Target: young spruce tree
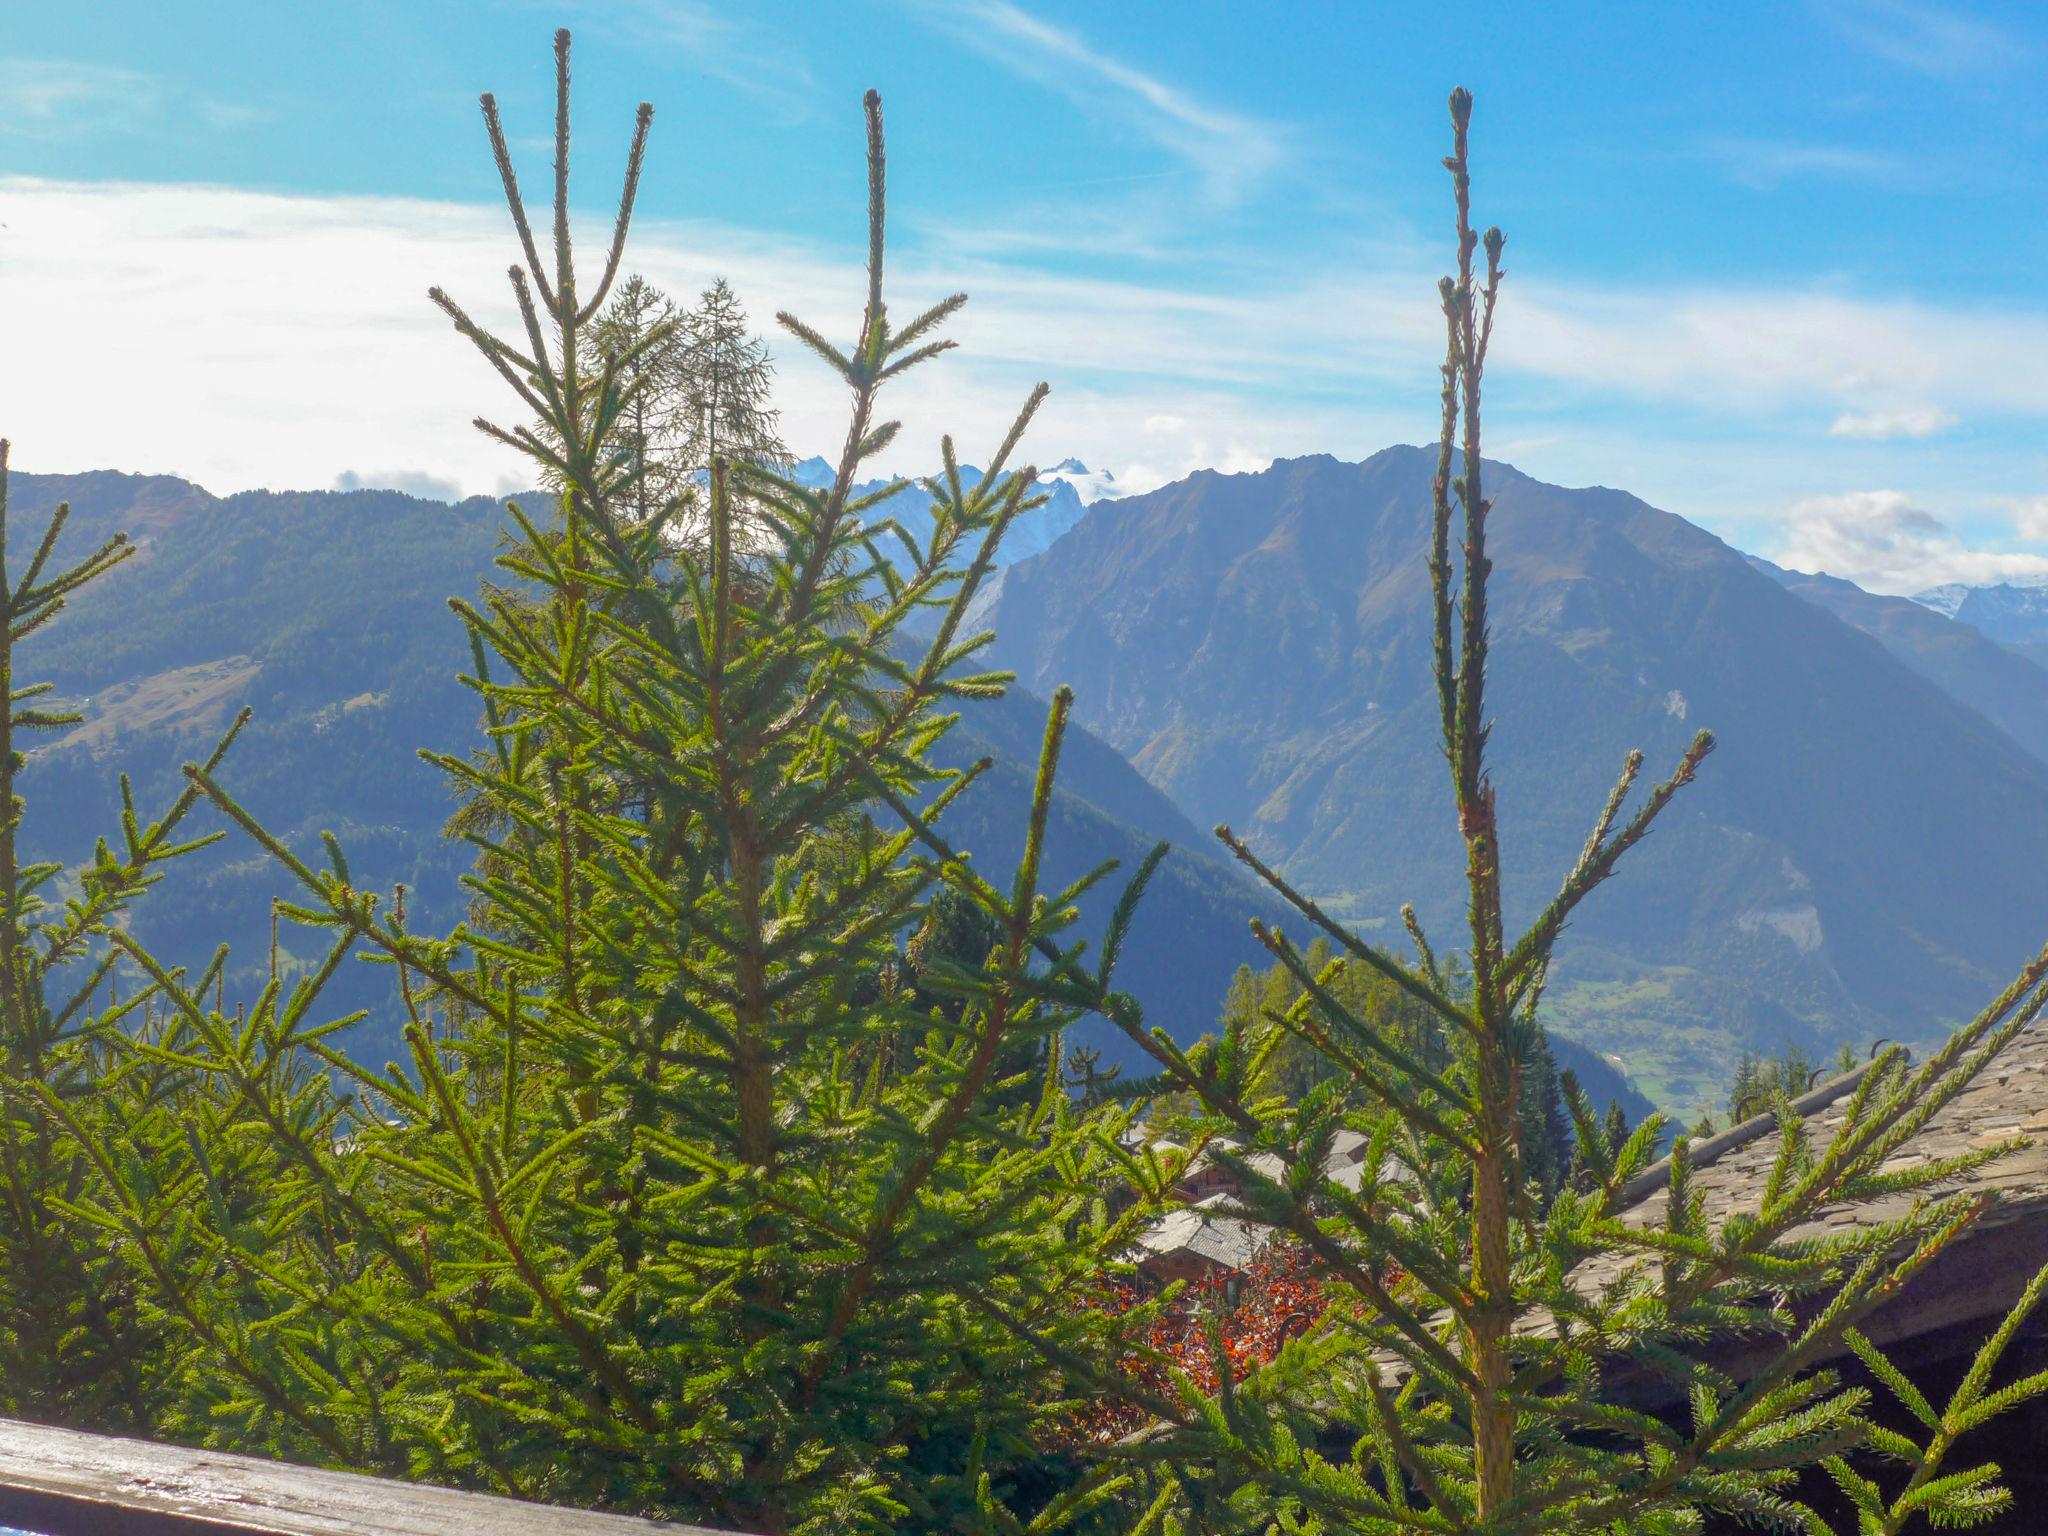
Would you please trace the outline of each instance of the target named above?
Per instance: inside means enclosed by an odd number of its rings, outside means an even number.
[[[1287,1005],[1237,1012],[1220,1038],[1194,1051],[1134,1029],[1182,1097],[1202,1106],[1185,1129],[1242,1182],[1238,1213],[1308,1247],[1334,1300],[1318,1326],[1263,1365],[1205,1395],[1183,1376],[1177,1395],[1147,1398],[1154,1425],[1122,1448],[1155,1490],[1147,1518],[1199,1531],[1485,1532],[1488,1536],[1698,1532],[1709,1512],[1794,1529],[1827,1529],[1795,1496],[1799,1472],[1826,1463],[1856,1498],[1866,1532],[1893,1532],[1915,1517],[1981,1516],[1999,1506],[1995,1468],[1940,1474],[1956,1433],[2048,1383],[2042,1377],[1986,1392],[2003,1334],[1946,1414],[1936,1414],[1855,1331],[1857,1322],[1980,1214],[1979,1195],[1944,1191],[1953,1178],[2010,1149],[2000,1145],[1900,1169],[1887,1164],[2048,1001],[2048,951],[1921,1067],[1896,1048],[1881,1052],[1853,1090],[1840,1128],[1821,1140],[1778,1098],[1780,1150],[1759,1210],[1708,1213],[1692,1188],[1685,1140],[1671,1152],[1667,1220],[1644,1230],[1618,1221],[1624,1187],[1653,1160],[1664,1126],[1654,1115],[1613,1149],[1583,1099],[1573,1094],[1580,1175],[1545,1206],[1525,1139],[1524,1074],[1551,953],[1566,922],[1695,775],[1714,743],[1702,732],[1666,778],[1629,806],[1643,762],[1632,753],[1557,895],[1519,936],[1504,924],[1497,792],[1487,770],[1489,515],[1481,453],[1481,388],[1502,276],[1502,234],[1471,227],[1467,149],[1471,96],[1451,96],[1457,263],[1439,289],[1446,329],[1441,432],[1427,559],[1433,590],[1434,667],[1452,811],[1464,843],[1468,899],[1462,983],[1407,911],[1414,965],[1338,925],[1225,827],[1217,835],[1328,941],[1335,956],[1319,968],[1279,932],[1258,931],[1299,991]],[[1373,972],[1431,1015],[1451,1050],[1428,1060],[1358,1009],[1346,970]],[[1879,1428],[1825,1362],[1855,1347],[1929,1429],[1925,1447]],[[1799,1233],[1824,1205],[1909,1191],[1921,1197],[1900,1220]],[[1331,1076],[1296,1102],[1270,1091],[1270,1065],[1290,1038],[1327,1060]],[[1675,1423],[1626,1405],[1614,1373],[1649,1369],[1686,1409]],[[1864,1444],[1913,1466],[1909,1486],[1891,1504],[1843,1458]],[[1333,1135],[1344,1124],[1371,1135],[1361,1183],[1350,1189],[1325,1167]],[[1715,1364],[1715,1345],[1761,1337],[1775,1346],[1740,1380]],[[1160,1175],[1132,1160],[1140,1184]]]
[[[471,636],[487,751],[438,760],[461,792],[483,802],[473,920],[445,938],[415,932],[403,904],[357,888],[338,844],[308,863],[244,811],[209,763],[190,779],[298,882],[284,917],[328,936],[316,974],[231,1012],[138,951],[179,1026],[159,1058],[175,1077],[87,1124],[98,1180],[77,1202],[165,1316],[184,1429],[220,1443],[750,1531],[955,1530],[1023,1508],[1050,1529],[1072,1509],[1042,1448],[1066,1390],[1047,1358],[1093,1358],[1110,1320],[1071,1301],[1140,1219],[1101,1200],[1127,1110],[1077,1108],[1057,1073],[1059,1031],[1086,1009],[1135,1009],[1108,989],[1131,890],[1097,959],[1069,935],[1076,898],[1107,871],[1057,891],[1041,881],[1044,827],[1070,701],[1052,705],[1021,867],[998,883],[945,843],[940,817],[972,779],[930,765],[953,704],[999,691],[961,620],[1012,522],[1037,505],[1032,469],[1010,467],[1037,390],[971,489],[947,440],[925,527],[867,526],[854,487],[897,430],[878,410],[884,387],[951,345],[937,336],[959,295],[898,324],[884,301],[884,159],[880,99],[867,96],[867,301],[848,347],[787,315],[782,324],[845,383],[852,415],[831,486],[806,490],[757,462],[712,461],[704,542],[634,512],[643,456],[630,450],[637,349],[601,353],[588,336],[621,264],[650,114],[642,107],[610,249],[586,288],[569,237],[569,43],[558,35],[552,243],[537,241],[492,98],[482,105],[522,257],[510,274],[521,334],[495,336],[438,289],[433,297],[538,427],[477,424],[561,489],[546,520],[518,509],[506,589],[452,605]],[[407,1053],[378,1071],[349,1059],[314,1009],[326,978],[353,952],[389,965]],[[915,987],[876,986],[902,939],[936,920],[993,937],[982,952],[919,951]]]

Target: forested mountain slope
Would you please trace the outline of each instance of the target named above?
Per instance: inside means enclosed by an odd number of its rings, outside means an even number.
[[[2048,766],[1866,635],[1788,591],[1710,534],[1614,489],[1566,490],[1494,467],[1494,744],[1511,912],[1526,917],[1556,888],[1628,748],[1646,749],[1651,773],[1672,764],[1697,728],[1714,728],[1722,748],[1613,885],[1590,901],[1564,944],[1551,996],[1555,1015],[1582,1039],[1623,1056],[1655,1095],[1676,1103],[1710,1098],[1739,1049],[1935,1036],[1976,1007],[2048,933]],[[1412,898],[1443,943],[1456,944],[1461,850],[1448,814],[1428,660],[1426,549],[1433,453],[1394,447],[1358,465],[1320,457],[1283,461],[1256,475],[1203,474],[1091,512],[1046,554],[1007,568],[980,607],[999,635],[995,656],[1034,688],[1082,682],[1079,715],[1199,822],[1230,821],[1308,888],[1341,900],[1355,921],[1392,937],[1399,903]]]

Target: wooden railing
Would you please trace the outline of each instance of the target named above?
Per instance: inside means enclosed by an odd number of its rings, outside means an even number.
[[[14,1527],[43,1536],[324,1536],[692,1536],[720,1536],[701,1528],[528,1503],[247,1457],[0,1420],[0,1527]]]

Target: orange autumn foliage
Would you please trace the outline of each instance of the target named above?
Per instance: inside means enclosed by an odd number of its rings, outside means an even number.
[[[1199,1392],[1214,1394],[1220,1382],[1219,1360],[1212,1342],[1212,1327],[1233,1380],[1274,1359],[1286,1343],[1307,1333],[1322,1317],[1332,1302],[1307,1248],[1284,1236],[1269,1243],[1245,1269],[1232,1273],[1219,1270],[1185,1284],[1157,1306],[1119,1366],[1135,1387],[1148,1396],[1173,1398],[1178,1377],[1185,1377]],[[1099,1400],[1073,1424],[1072,1440],[1098,1443],[1115,1440],[1143,1426],[1150,1416],[1139,1402],[1116,1398]],[[1164,1288],[1140,1281],[1107,1280],[1091,1304],[1118,1317],[1152,1304]]]

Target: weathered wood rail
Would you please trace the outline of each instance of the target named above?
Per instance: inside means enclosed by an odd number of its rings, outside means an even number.
[[[451,1536],[658,1536],[722,1536],[704,1528],[568,1509],[222,1453],[0,1420],[0,1527],[12,1526],[44,1536]]]

